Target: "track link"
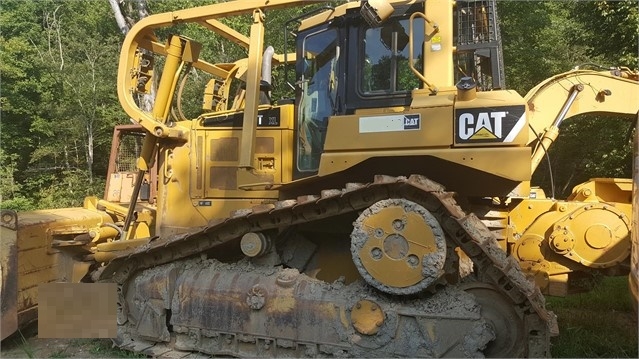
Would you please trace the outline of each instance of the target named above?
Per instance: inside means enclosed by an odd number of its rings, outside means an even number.
[[[473,262],[475,282],[462,284],[470,293],[481,293],[487,287],[505,297],[512,308],[505,308],[516,313],[523,323],[524,341],[521,351],[514,352],[517,356],[538,357],[549,357],[549,336],[556,331],[556,318],[553,313],[546,310],[544,298],[538,289],[526,279],[516,261],[507,255],[499,246],[494,236],[474,214],[466,214],[457,204],[451,192],[445,192],[442,186],[420,175],[414,175],[407,178],[378,175],[369,184],[348,184],[342,190],[324,190],[318,195],[309,195],[234,212],[227,218],[214,220],[206,227],[168,238],[157,239],[142,247],[120,252],[116,258],[103,267],[98,275],[100,281],[117,282],[119,299],[118,318],[119,328],[124,328],[129,316],[125,296],[126,284],[134,274],[144,270],[192,257],[227,242],[239,240],[245,233],[285,227],[362,210],[381,200],[392,198],[402,198],[418,203],[433,214],[447,234],[447,238],[467,254]],[[191,354],[177,350],[172,340],[166,343],[147,342],[124,335],[127,339],[120,338],[116,343],[124,348],[154,356],[175,357]],[[321,355],[350,356],[358,354],[345,348],[341,353],[324,353]],[[234,352],[230,350],[219,353],[227,355],[248,355],[263,356],[259,353]],[[215,333],[215,336],[228,335],[226,340],[236,341],[240,333]],[[290,355],[299,356],[306,352],[292,351]],[[319,355],[311,350],[308,354],[312,356]],[[157,342],[163,339],[154,337]],[[466,353],[473,356],[477,353]]]

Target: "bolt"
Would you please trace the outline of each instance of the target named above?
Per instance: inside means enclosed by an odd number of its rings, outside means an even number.
[[[383,323],[381,320],[379,321],[377,321],[376,324],[377,327],[381,327]]]
[[[361,309],[361,303],[357,303],[356,305],[356,309]]]
[[[407,261],[408,265],[412,267],[416,267],[419,263],[419,260],[417,256],[413,254],[412,254],[407,257]]]
[[[403,221],[399,219],[395,219],[393,222],[393,228],[398,231],[400,231],[404,229],[404,225]]]
[[[372,308],[371,306],[371,311],[374,312],[378,309],[374,306]]]
[[[382,253],[381,249],[376,247],[371,250],[371,257],[376,260],[378,260],[382,258]]]

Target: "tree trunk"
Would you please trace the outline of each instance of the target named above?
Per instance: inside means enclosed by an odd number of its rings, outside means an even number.
[[[88,124],[87,125],[87,135],[88,133],[87,142],[88,140],[87,149],[87,172],[89,176],[89,183],[93,183],[93,180],[92,165],[94,161],[94,138],[92,125]]]
[[[109,0],[109,2],[113,11],[115,18],[117,24],[122,34],[127,34],[130,29],[123,15],[119,5],[118,0]]]

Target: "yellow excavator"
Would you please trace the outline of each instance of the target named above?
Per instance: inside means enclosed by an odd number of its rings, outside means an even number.
[[[529,180],[552,144],[564,119],[586,113],[636,116],[639,111],[639,74],[624,67],[605,71],[573,70],[545,80],[524,96],[506,89],[495,0],[356,0],[317,8],[287,22],[284,29],[266,29],[267,17],[280,8],[309,5],[299,0],[241,0],[148,16],[132,27],[122,45],[117,86],[120,103],[136,125],[116,128],[105,199],[87,197],[83,207],[18,213],[2,210],[2,339],[37,316],[37,285],[53,282],[113,283],[117,289],[117,346],[153,356],[186,355],[190,352],[243,357],[301,357],[306,356],[405,357],[549,357],[549,337],[557,333],[556,316],[545,308],[543,295],[566,296],[575,280],[596,273],[630,276],[632,294],[637,299],[637,255],[633,185],[630,179],[597,178],[577,186],[566,200],[551,198]],[[201,58],[202,44],[179,34],[157,37],[184,24],[200,27],[245,49],[248,57],[229,63],[213,63]],[[211,77],[203,93],[203,113],[192,119],[184,118],[181,103],[183,81],[195,70]],[[282,83],[291,86],[294,98],[272,99],[272,68],[284,67]],[[156,100],[151,112],[139,108],[136,96],[150,92],[157,82]],[[266,30],[281,34],[287,47],[276,51],[265,43]],[[231,16],[248,21],[248,35],[222,22]],[[135,161],[118,160],[116,154],[127,148],[138,157]],[[127,163],[135,169],[117,169]]]

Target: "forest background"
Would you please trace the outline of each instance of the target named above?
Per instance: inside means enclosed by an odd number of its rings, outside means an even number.
[[[117,124],[131,123],[117,101],[116,84],[119,50],[124,36],[116,21],[109,1],[67,0],[3,0],[0,9],[0,208],[21,210],[79,206],[86,195],[103,195],[113,127]],[[507,87],[523,95],[542,80],[577,66],[594,68],[618,66],[638,69],[639,35],[639,1],[498,1]],[[586,116],[564,122],[559,139],[550,151],[550,168],[545,160],[534,175],[533,182],[551,193],[551,177],[558,199],[569,193],[574,185],[593,177],[630,177],[632,172],[632,143],[635,119]],[[111,0],[117,2],[130,23],[146,15],[211,3],[216,1],[180,0]],[[211,38],[204,46],[205,58],[212,58],[218,62],[231,61],[247,55],[223,39]],[[295,9],[276,13],[267,18],[267,26],[276,30],[267,35],[267,42],[281,52],[284,22],[308,9]],[[200,102],[204,79],[198,79],[186,106],[196,109]],[[227,20],[227,24],[248,33],[247,22],[240,18]],[[275,86],[282,91],[283,78],[274,73]],[[186,34],[197,38],[197,30],[187,29]]]

